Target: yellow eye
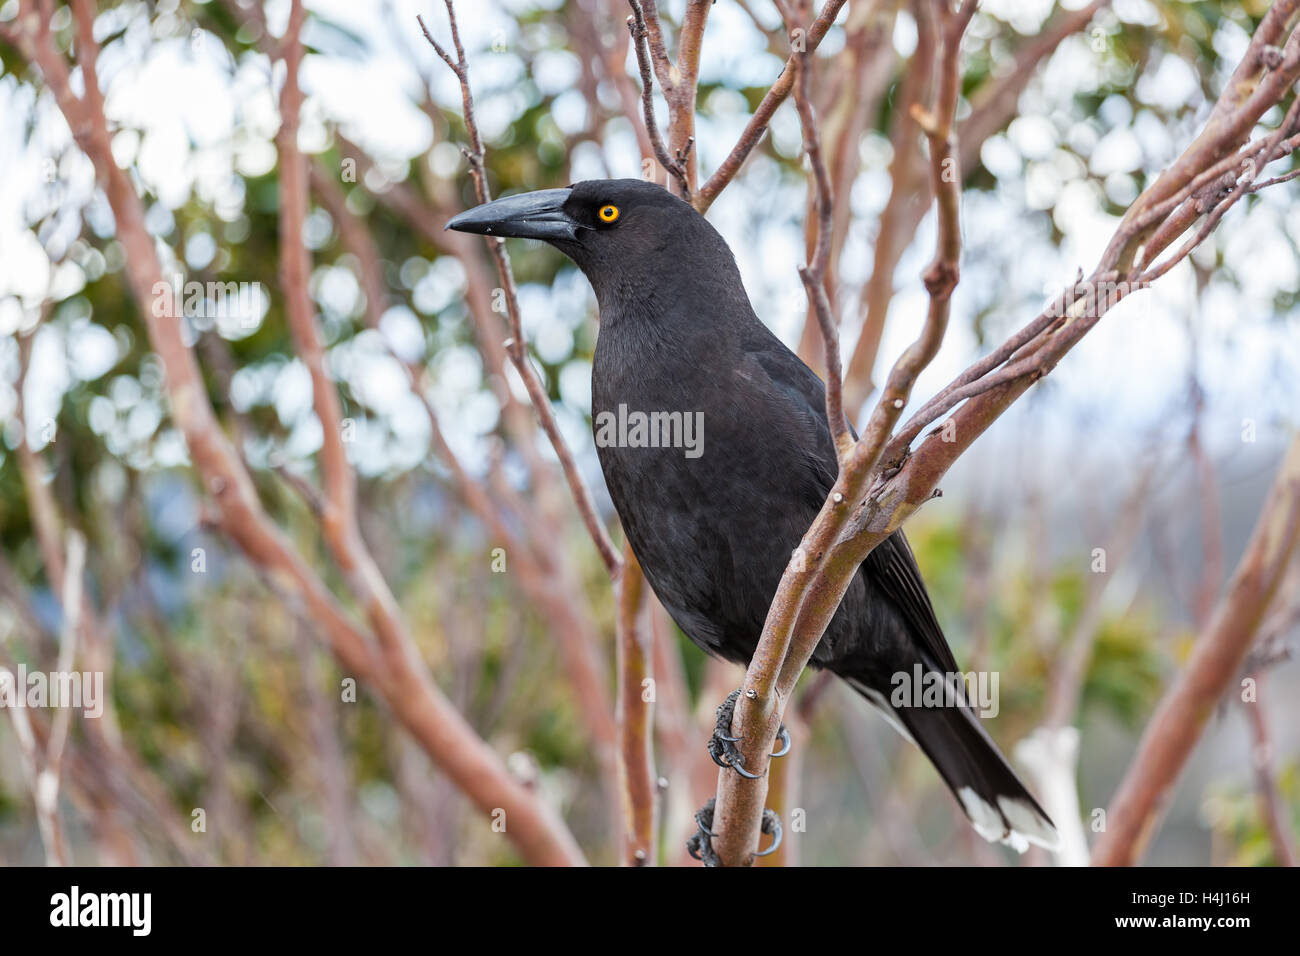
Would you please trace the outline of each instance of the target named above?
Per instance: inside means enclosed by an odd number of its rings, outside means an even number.
[[[619,208],[611,204],[607,204],[599,209],[598,214],[601,221],[607,223],[612,223],[618,219],[620,214]]]

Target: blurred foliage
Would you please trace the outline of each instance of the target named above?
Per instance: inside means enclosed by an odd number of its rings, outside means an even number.
[[[1065,560],[1044,572],[1036,555],[1034,568],[1017,563],[997,569],[985,612],[992,632],[989,669],[1001,673],[1002,719],[1010,723],[998,731],[1013,740],[1034,727],[1044,709],[1049,675],[1062,645],[1071,634],[1084,608],[1091,572]],[[1115,718],[1130,729],[1139,730],[1159,693],[1171,662],[1161,644],[1162,628],[1156,608],[1103,612],[1079,700],[1084,718],[1092,712]],[[961,524],[918,520],[908,524],[908,535],[942,621],[971,623],[962,610],[971,564],[971,551],[981,543],[969,540]],[[947,629],[961,666],[968,666],[970,636],[951,623]],[[1052,622],[1047,642],[1035,639],[1044,618]],[[1046,595],[1038,588],[1046,583]]]
[[[1239,786],[1220,784],[1212,787],[1202,806],[1202,814],[1226,853],[1226,858],[1214,862],[1234,866],[1275,866],[1279,864],[1267,825],[1263,818],[1257,793]],[[1276,772],[1276,786],[1285,817],[1284,825],[1289,827],[1294,851],[1294,834],[1300,831],[1300,765],[1289,763]]]

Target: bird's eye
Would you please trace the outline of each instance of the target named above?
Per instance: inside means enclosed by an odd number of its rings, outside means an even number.
[[[608,204],[601,207],[598,212],[599,219],[605,223],[613,223],[620,217],[620,211],[618,207],[612,204]]]

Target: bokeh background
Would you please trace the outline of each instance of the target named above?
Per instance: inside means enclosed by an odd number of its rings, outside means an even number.
[[[340,701],[341,671],[304,620],[216,529],[163,392],[162,371],[126,282],[114,217],[43,76],[0,40],[0,662],[53,668],[63,614],[37,539],[19,451],[24,439],[63,522],[87,539],[86,594],[111,647],[112,757],[75,717],[60,810],[76,862],[504,864],[520,860],[363,687],[355,702]],[[576,638],[612,701],[615,610],[603,569],[562,488],[535,486],[554,454],[537,432],[522,446],[476,340],[467,287],[488,262],[483,245],[440,237],[444,220],[473,201],[457,80],[422,39],[417,14],[446,42],[442,4],[308,2],[300,145],[312,165],[310,293],[348,421],[362,531],[438,684],[517,775],[558,807],[593,862],[617,858],[607,738],[573,663]],[[1106,807],[1146,721],[1240,553],[1300,411],[1300,211],[1294,182],[1239,203],[1210,242],[1151,289],[1126,300],[962,459],[907,531],[960,664],[1000,672],[1000,715],[986,725],[1007,754],[1043,720],[1062,644],[1081,628],[1093,645],[1078,705],[1080,810]],[[103,2],[94,26],[114,159],[139,190],[166,275],[261,285],[244,307],[184,320],[223,428],[239,445],[266,509],[343,600],[346,588],[323,549],[309,493],[322,440],[308,371],[292,347],[279,288],[278,64],[269,53],[288,20],[289,3]],[[1126,206],[1194,136],[1267,3],[1110,2],[1019,71],[1033,46],[1082,3],[986,0],[966,36],[961,123],[993,84],[1009,91],[1009,108],[978,129],[963,174],[964,267],[946,343],[914,393],[921,402],[1095,261]],[[458,5],[492,187],[499,193],[642,172],[642,150],[624,98],[638,89],[621,0],[476,0]],[[801,706],[797,800],[808,829],[791,837],[803,864],[1032,863],[974,839],[930,765],[845,688],[807,676]],[[1300,573],[1289,575],[1249,666],[1260,681],[1259,722],[1233,697],[1220,702],[1146,862],[1256,865],[1277,862],[1257,792],[1264,765],[1292,832],[1300,820],[1300,713],[1289,652],[1300,616]],[[897,88],[917,36],[908,3],[854,3],[819,49],[819,109],[833,134],[845,128],[851,180],[836,268],[846,350],[859,334],[881,216],[898,179],[927,172],[894,170]],[[732,246],[759,316],[804,355],[807,308],[799,277],[808,199],[797,115],[791,104],[708,215]],[[512,243],[529,352],[612,529],[587,417],[597,310],[586,280],[554,249]],[[690,815],[713,787],[704,727],[739,671],[706,659],[653,607],[664,861],[679,862]],[[704,37],[695,151],[705,173],[717,167],[785,60],[786,38],[769,3],[718,0]],[[458,462],[497,499],[539,509],[566,559],[570,627],[511,571],[493,570],[493,536],[458,497],[431,434],[427,402]],[[33,864],[45,858],[32,792],[10,717],[0,709],[0,863]],[[933,213],[923,213],[889,262],[893,292],[876,369],[885,369],[913,337],[927,302],[919,277],[934,247]],[[843,88],[843,64],[870,17],[875,67],[864,96]],[[348,223],[368,233],[381,265],[376,286],[348,242]],[[73,14],[55,3],[48,26],[62,51],[74,48]],[[685,3],[665,0],[660,11],[671,29]],[[423,372],[413,395],[405,368]]]

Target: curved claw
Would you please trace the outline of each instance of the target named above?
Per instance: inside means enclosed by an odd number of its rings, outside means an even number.
[[[777,738],[782,744],[781,748],[776,752],[770,754],[771,758],[781,757],[787,754],[790,750],[792,745],[790,734],[783,724],[779,729]]]
[[[734,770],[743,777],[749,779],[759,779],[762,775],[749,772],[744,766],[742,755],[736,744],[742,740],[742,736],[732,734],[731,727],[736,703],[742,691],[738,689],[731,692],[717,709],[717,719],[708,747],[710,755],[716,765]]]
[[[699,831],[710,837],[717,835],[711,830],[710,825],[712,821],[712,816],[711,809],[707,805],[696,813],[695,817]],[[707,810],[708,821],[705,820]]]
[[[711,846],[711,841],[714,834],[711,828],[715,803],[715,798],[710,798],[695,815],[698,827],[697,832],[688,839],[686,846],[688,854],[693,858],[711,867],[720,865],[720,861]]]
[[[751,773],[744,768],[743,762],[739,759],[738,752],[734,762],[732,756],[721,748],[709,747],[709,753],[711,758],[716,765],[722,768],[734,769],[740,775],[749,779],[757,779],[762,775]]]
[[[712,847],[711,840],[715,835],[711,828],[715,806],[715,798],[710,798],[696,814],[695,818],[698,826],[697,832],[688,839],[686,846],[689,856],[709,866],[718,866],[722,864]],[[783,829],[779,816],[771,808],[765,808],[762,815],[760,833],[773,835],[773,841],[767,849],[755,852],[755,858],[770,855],[778,850],[783,840]]]
[[[755,852],[755,857],[762,857],[773,854],[781,845],[783,838],[783,829],[778,815],[770,809],[764,809],[761,833],[771,832],[774,837],[772,844],[765,850]]]

